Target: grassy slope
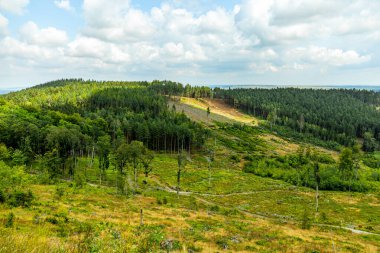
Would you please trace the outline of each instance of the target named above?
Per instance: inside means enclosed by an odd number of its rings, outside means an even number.
[[[283,182],[259,177],[241,172],[238,164],[220,158],[223,154],[219,153],[216,158],[226,166],[213,170],[211,184],[209,189],[207,167],[202,157],[195,156],[184,174],[181,189],[185,191],[203,193],[201,194],[183,195],[178,199],[176,194],[156,189],[164,185],[172,188],[176,183],[176,160],[174,155],[159,155],[155,160],[153,165],[155,169],[145,185],[142,181],[144,177],[140,176],[141,195],[128,198],[115,194],[115,188],[90,184],[81,189],[70,186],[71,182],[64,182],[65,194],[60,200],[56,195],[56,186],[34,185],[30,188],[36,195],[36,203],[30,208],[12,208],[1,206],[0,217],[5,217],[11,210],[16,216],[14,228],[0,228],[0,252],[13,252],[16,247],[21,253],[33,249],[39,252],[53,252],[64,251],[75,252],[92,250],[136,252],[144,252],[144,247],[152,247],[152,253],[160,250],[159,244],[154,244],[155,240],[169,239],[179,241],[182,245],[177,251],[185,252],[189,249],[198,249],[205,252],[215,252],[227,247],[230,251],[303,252],[333,252],[333,246],[337,251],[368,252],[377,252],[380,248],[380,237],[376,236],[353,234],[349,231],[334,228],[314,226],[309,230],[300,229],[300,223],[305,209],[309,211],[309,218],[313,219],[314,195],[310,189],[301,188],[297,189]],[[317,223],[347,226],[351,225],[364,230],[372,226],[372,231],[380,233],[378,210],[380,203],[378,195],[355,194],[332,192],[322,192],[320,209],[325,215],[316,216]],[[144,210],[145,231],[140,232],[140,208]],[[96,182],[96,169],[89,169],[89,179]],[[111,168],[107,177],[112,185],[113,176]]]
[[[143,175],[140,176],[141,193],[132,197],[126,197],[115,194],[115,173],[112,168],[107,171],[107,183],[110,187],[98,186],[96,163],[86,171],[90,184],[82,188],[75,188],[71,182],[62,182],[65,193],[63,197],[59,199],[56,194],[56,186],[48,185],[31,185],[37,199],[31,208],[12,208],[0,204],[0,216],[5,224],[7,213],[12,212],[16,215],[13,228],[0,228],[0,252],[85,252],[89,251],[116,252],[163,252],[159,242],[163,240],[173,240],[173,251],[185,252],[189,250],[205,252],[216,252],[224,249],[229,252],[378,252],[380,248],[380,236],[356,234],[344,229],[333,227],[313,225],[309,230],[300,229],[305,211],[314,223],[355,228],[380,234],[380,219],[378,213],[380,206],[380,193],[365,194],[361,193],[321,192],[319,215],[314,215],[314,191],[307,188],[297,188],[286,183],[241,172],[244,163],[229,158],[233,155],[240,158],[248,153],[260,150],[276,153],[282,153],[280,147],[299,144],[293,144],[276,136],[261,132],[249,133],[240,132],[232,133],[222,129],[214,128],[215,140],[209,140],[208,145],[216,145],[216,154],[215,161],[212,165],[210,185],[208,166],[205,157],[200,153],[193,155],[182,178],[181,191],[185,191],[179,198],[169,190],[175,188],[177,163],[175,155],[158,154],[152,165],[154,170],[147,180],[147,184],[142,183]],[[197,119],[208,119],[205,110],[183,105],[184,109],[193,110],[194,114],[205,113]],[[144,226],[140,226],[140,209],[144,210]],[[90,163],[85,159],[80,159],[81,170]],[[231,121],[228,117],[221,115],[216,116]],[[286,152],[293,152],[297,147],[292,147]]]

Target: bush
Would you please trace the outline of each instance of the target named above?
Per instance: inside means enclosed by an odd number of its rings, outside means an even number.
[[[240,162],[240,157],[238,155],[234,154],[230,156],[231,161],[232,161],[236,163]]]
[[[14,207],[23,206],[21,207],[26,207],[30,206],[33,200],[34,200],[34,196],[32,192],[30,190],[27,192],[17,190],[10,194],[8,201],[9,205],[10,205]]]
[[[74,179],[76,187],[81,188],[83,188],[86,184],[86,178],[84,174],[82,173],[76,173],[74,177]]]
[[[317,161],[321,163],[328,164],[334,164],[335,162],[334,158],[331,155],[327,154],[318,153],[311,156],[312,160]]]
[[[57,186],[56,189],[55,195],[57,199],[61,199],[64,195],[66,191],[65,188],[66,187],[61,186]]]
[[[311,219],[309,215],[309,213],[307,209],[305,209],[303,215],[302,214],[301,224],[301,228],[304,229],[310,229],[311,227]]]
[[[161,247],[161,243],[164,241],[165,235],[163,231],[163,226],[147,225],[149,226],[146,225],[138,227],[135,233],[138,238],[137,251],[140,252],[158,252],[158,251]]]
[[[372,154],[370,154],[366,155],[363,159],[363,163],[367,166],[371,168],[380,168],[380,157],[376,157],[376,156]]]
[[[4,203],[6,200],[6,196],[4,192],[0,189],[0,203]]]
[[[13,227],[15,215],[11,212],[12,213],[9,213],[6,219],[5,227],[8,228]]]

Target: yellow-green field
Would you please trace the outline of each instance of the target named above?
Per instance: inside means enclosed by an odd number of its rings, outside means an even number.
[[[380,248],[380,235],[354,233],[346,229],[353,228],[380,233],[378,212],[380,203],[378,194],[355,194],[335,192],[321,192],[320,214],[315,215],[313,211],[314,203],[314,194],[311,189],[294,187],[283,182],[259,177],[241,172],[238,165],[226,161],[217,168],[213,168],[211,186],[209,186],[207,164],[202,161],[202,157],[194,157],[187,167],[183,179],[179,198],[171,189],[176,185],[176,156],[159,155],[155,160],[153,165],[155,169],[147,180],[141,174],[139,182],[140,188],[138,195],[124,196],[117,194],[114,187],[101,186],[91,183],[80,189],[71,181],[63,182],[60,186],[48,185],[31,185],[30,188],[36,196],[35,204],[28,208],[12,208],[1,205],[0,214],[4,223],[8,214],[13,211],[15,217],[13,228],[0,228],[0,252],[166,252],[166,246],[160,242],[167,241],[171,252],[348,252],[377,252]],[[311,228],[302,230],[302,221],[306,209]],[[112,170],[107,175],[108,183],[112,185]],[[57,194],[57,188],[62,188],[64,193],[60,198]],[[143,226],[139,223],[143,209]],[[96,176],[96,170],[90,171],[92,175]],[[96,182],[95,178],[88,179]]]

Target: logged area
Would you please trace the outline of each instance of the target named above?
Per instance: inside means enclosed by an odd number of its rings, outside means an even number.
[[[379,110],[380,93],[350,90],[303,90],[299,89],[245,90],[225,90],[191,86],[169,81],[137,82],[100,82],[71,79],[51,82],[0,97],[0,252],[380,252],[380,191]],[[352,118],[362,113],[365,115],[357,119]],[[338,113],[345,105],[350,107]],[[330,100],[336,101],[333,107]]]

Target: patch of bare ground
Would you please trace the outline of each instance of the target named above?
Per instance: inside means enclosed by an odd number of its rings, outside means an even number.
[[[183,97],[180,100],[182,104],[190,105],[191,106],[205,111],[205,114],[209,106],[211,114],[218,115],[226,118],[233,121],[242,123],[254,126],[258,124],[258,120],[250,115],[245,114],[230,106],[220,99],[199,99]]]

